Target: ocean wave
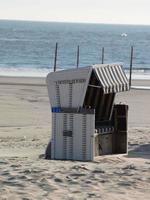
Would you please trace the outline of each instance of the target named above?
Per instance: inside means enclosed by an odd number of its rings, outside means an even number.
[[[36,41],[41,42],[49,43],[49,40],[45,39],[27,39],[13,38],[0,38],[0,41],[4,41],[8,42],[6,41],[11,42],[38,42]]]
[[[141,73],[150,73],[150,68],[138,67],[133,67],[132,70],[132,72]],[[124,67],[124,70],[127,72],[131,71],[130,70],[130,68]]]
[[[4,68],[0,68],[0,76],[5,76],[20,77],[46,77],[48,73],[53,71],[52,67],[51,69],[45,68],[25,68],[19,67],[21,68],[9,67],[2,67]]]

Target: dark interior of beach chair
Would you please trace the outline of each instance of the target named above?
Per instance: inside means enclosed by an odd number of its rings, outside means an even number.
[[[111,93],[105,94],[104,93],[102,86],[95,73],[93,72],[92,72],[88,87],[85,98],[84,103],[84,108],[88,108],[96,110],[95,111],[95,134],[97,134],[95,148],[96,156],[100,155],[111,154],[115,154],[126,153],[127,151],[127,116],[128,106],[123,104],[114,104],[115,95],[117,95],[115,93]]]

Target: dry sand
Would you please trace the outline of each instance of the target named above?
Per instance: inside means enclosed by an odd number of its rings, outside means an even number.
[[[8,199],[12,200],[23,199],[39,199],[43,200],[50,199],[101,199],[110,200],[142,199],[146,200],[150,199],[150,105],[150,91],[142,90],[132,90],[129,92],[117,94],[116,102],[124,102],[129,104],[129,152],[128,156],[122,156],[118,155],[112,156],[102,156],[94,162],[80,162],[62,161],[44,160],[43,155],[50,136],[51,119],[50,118],[50,109],[45,80],[41,78],[14,78],[0,77],[0,199]],[[150,86],[150,81],[135,81],[134,85],[146,85]]]

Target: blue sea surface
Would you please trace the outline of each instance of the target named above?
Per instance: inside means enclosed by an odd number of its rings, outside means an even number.
[[[36,72],[37,71],[44,72],[44,70],[48,71],[52,70],[54,62],[54,57],[55,43],[58,42],[58,57],[57,66],[62,69],[67,68],[72,68],[76,66],[77,46],[80,45],[80,61],[79,65],[80,67],[98,63],[101,63],[101,51],[103,46],[105,49],[105,54],[104,63],[124,63],[124,68],[129,68],[130,60],[130,49],[133,44],[134,48],[134,53],[133,66],[135,69],[146,70],[150,70],[150,26],[124,25],[89,24],[71,23],[40,22],[18,21],[0,20],[0,76],[3,71],[8,72],[13,71],[18,72],[24,69],[30,73],[32,71]]]

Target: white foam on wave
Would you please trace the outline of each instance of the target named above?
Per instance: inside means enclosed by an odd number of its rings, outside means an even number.
[[[48,73],[53,71],[53,69],[41,68],[15,68],[11,67],[13,68],[0,68],[0,76],[4,76],[19,77],[46,77]]]
[[[132,73],[132,79],[137,80],[150,80],[150,73]],[[129,73],[126,73],[126,74],[129,79]]]

